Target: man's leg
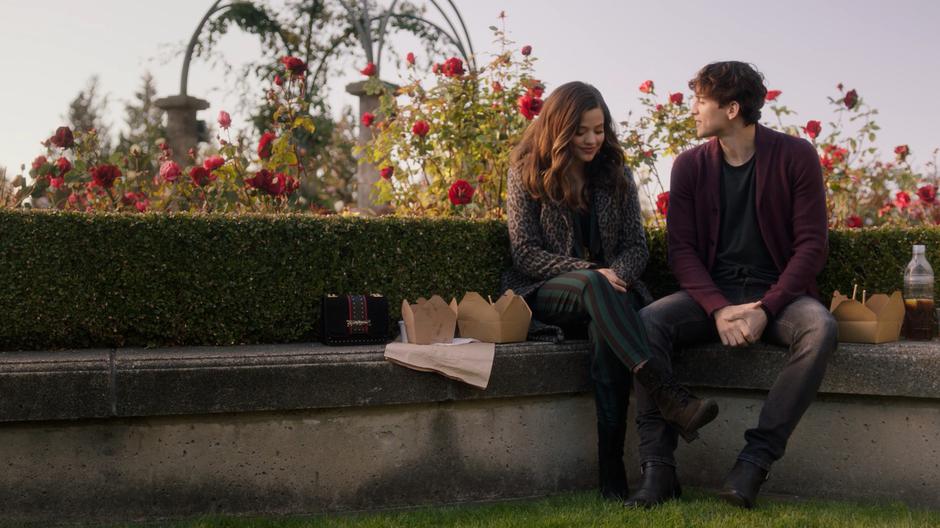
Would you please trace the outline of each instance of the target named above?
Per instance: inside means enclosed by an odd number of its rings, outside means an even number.
[[[789,347],[790,355],[787,363],[778,375],[768,394],[760,415],[757,427],[749,430],[744,434],[747,444],[738,457],[766,470],[770,469],[771,464],[783,456],[789,438],[806,410],[814,400],[824,377],[828,361],[837,345],[837,324],[830,312],[819,301],[807,296],[801,296],[784,308],[764,332],[764,339],[769,342]]]
[[[816,300],[807,296],[801,296],[784,308],[765,330],[763,339],[772,343],[789,347],[790,355],[787,363],[778,375],[769,392],[759,417],[758,426],[745,432],[746,445],[739,454],[737,462],[727,477],[720,498],[745,509],[753,507],[761,485],[765,480],[772,464],[783,456],[788,440],[803,415],[814,399],[823,379],[828,360],[837,345],[837,325],[829,311]]]
[[[640,384],[634,384],[637,403],[637,422],[639,438],[639,458],[644,477],[640,490],[627,501],[628,505],[648,507],[677,496],[680,490],[675,475],[675,463],[674,452],[677,446],[678,431],[665,421],[657,405],[646,389]],[[671,360],[674,349],[679,346],[700,342],[714,341],[718,339],[714,323],[701,307],[683,290],[656,301],[641,310],[640,315],[646,330],[651,356],[671,371]]]

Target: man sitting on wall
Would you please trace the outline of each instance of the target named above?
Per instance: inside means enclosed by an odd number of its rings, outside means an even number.
[[[766,93],[762,75],[747,63],[721,62],[707,65],[688,84],[695,94],[692,110],[698,136],[712,140],[680,155],[673,166],[667,219],[669,264],[682,289],[649,305],[641,311],[651,349],[663,364],[670,365],[674,347],[719,340],[728,347],[744,347],[760,339],[789,347],[790,357],[768,394],[756,426],[745,433],[746,442],[725,481],[720,497],[736,506],[751,508],[774,462],[783,456],[787,441],[816,394],[824,376],[828,358],[836,347],[837,325],[829,312],[819,301],[815,279],[824,266],[827,250],[827,210],[822,174],[815,148],[808,141],[771,130],[758,124]],[[680,495],[675,469],[676,430],[665,422],[645,389],[637,383],[639,450],[643,473],[642,487],[626,501],[627,505],[649,507]]]

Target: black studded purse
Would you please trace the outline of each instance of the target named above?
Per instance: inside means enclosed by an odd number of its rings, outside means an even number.
[[[373,344],[385,344],[389,339],[389,312],[387,299],[383,295],[373,293],[365,295],[339,294],[328,294],[323,296],[321,302],[321,339],[325,344],[335,346]]]

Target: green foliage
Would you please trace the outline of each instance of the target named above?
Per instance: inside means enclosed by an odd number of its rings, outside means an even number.
[[[366,157],[380,169],[392,169],[392,177],[378,180],[374,190],[378,203],[391,203],[397,214],[437,216],[500,217],[504,215],[505,188],[511,150],[517,144],[533,115],[524,116],[520,108],[521,97],[528,97],[537,107],[533,113],[539,114],[543,85],[531,75],[535,58],[512,51],[504,30],[493,28],[500,51],[488,64],[476,71],[464,71],[463,61],[455,56],[433,67],[437,82],[429,88],[423,84],[413,65],[409,68],[410,82],[395,93],[385,93],[381,99],[380,121],[372,127],[372,139],[365,150]],[[450,197],[450,190],[460,179],[474,188],[469,204]],[[418,122],[427,124],[427,135],[414,131]]]
[[[448,299],[468,291],[497,294],[501,272],[511,265],[505,223],[487,220],[333,217],[302,215],[87,214],[0,209],[0,349],[78,348],[115,346],[210,345],[286,342],[315,339],[320,297],[323,293],[380,292],[389,298],[393,321],[399,317],[401,300],[439,294]],[[940,269],[940,228],[832,230],[829,261],[819,280],[824,300],[835,290],[850,291],[854,283],[870,292],[889,292],[901,287],[903,267],[910,258],[912,244],[926,244],[928,259]],[[649,230],[650,259],[644,279],[657,298],[678,289],[666,263],[664,231]]]
[[[381,292],[388,297],[394,322],[399,317],[401,300],[438,293],[448,298],[471,289],[486,294],[498,293],[500,271],[509,265],[507,231],[501,222],[387,218],[375,219],[297,215],[88,214],[0,209],[0,350],[128,346],[207,345],[286,342],[315,339],[321,294],[332,292]]]
[[[742,510],[720,502],[708,491],[691,489],[684,492],[682,500],[670,501],[651,510],[624,508],[620,503],[602,500],[595,491],[563,494],[540,499],[479,504],[426,507],[402,511],[372,512],[327,515],[305,518],[273,517],[259,518],[211,517],[188,521],[179,521],[165,525],[174,528],[387,528],[406,527],[411,528],[466,527],[511,528],[585,527],[600,528],[640,527],[647,528],[795,528],[853,528],[888,527],[909,528],[935,526],[940,522],[940,512],[913,509],[899,502],[878,504],[799,499],[789,500],[779,497],[762,497],[756,510]],[[121,525],[127,528],[138,525]]]

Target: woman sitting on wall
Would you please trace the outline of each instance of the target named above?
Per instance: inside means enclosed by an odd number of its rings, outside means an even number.
[[[609,109],[596,87],[573,81],[556,88],[546,100],[540,117],[531,124],[513,153],[508,180],[508,221],[513,267],[505,273],[503,287],[525,297],[538,321],[560,326],[586,325],[594,350],[591,370],[594,381],[597,416],[600,489],[605,498],[626,499],[627,483],[622,459],[631,371],[649,391],[663,415],[688,442],[697,437],[697,430],[715,418],[719,409],[714,401],[698,399],[682,386],[650,354],[638,309],[652,299],[639,279],[649,258],[636,188],[629,171],[624,166],[624,154],[615,135]]]

